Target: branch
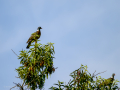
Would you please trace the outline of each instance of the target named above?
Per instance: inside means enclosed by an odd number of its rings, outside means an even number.
[[[101,73],[103,73],[107,71],[106,69],[106,71],[98,73],[95,75],[94,74],[96,71],[93,73],[92,78]]]
[[[15,52],[11,49],[16,56],[18,56]]]
[[[14,87],[10,88],[10,90],[13,88],[17,87],[15,85]]]

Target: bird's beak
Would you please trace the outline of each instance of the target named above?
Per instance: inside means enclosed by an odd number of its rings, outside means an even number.
[[[42,28],[41,27],[41,29],[42,29]]]

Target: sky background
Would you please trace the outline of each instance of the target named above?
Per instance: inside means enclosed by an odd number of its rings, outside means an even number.
[[[38,26],[42,27],[40,40],[39,43],[46,44],[49,42],[54,43],[55,53],[54,66],[59,68],[46,80],[44,90],[48,90],[53,84],[58,82],[58,80],[62,81],[67,83],[70,79],[72,79],[69,75],[70,73],[79,68],[80,68],[81,64],[88,66],[88,71],[92,74],[96,70],[96,74],[100,72],[106,71],[107,72],[97,75],[107,79],[107,78],[111,77],[112,73],[116,73],[115,79],[118,79],[120,82],[120,0],[64,0],[0,0],[0,48],[1,46],[0,52],[0,56],[1,60],[0,65],[1,70],[0,71],[0,90],[7,90],[16,85],[12,82],[19,83],[22,81],[14,76],[18,76],[17,72],[14,70],[20,66],[20,61],[17,57],[11,50],[12,48],[19,56],[21,49],[26,50],[26,43],[31,34],[36,31]],[[118,83],[119,88],[120,87],[120,83]],[[11,90],[17,90],[16,88]]]

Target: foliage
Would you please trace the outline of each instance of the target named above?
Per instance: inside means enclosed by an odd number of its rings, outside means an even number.
[[[65,88],[67,89],[65,90],[96,90],[94,89],[101,90],[105,89],[108,90],[114,90],[118,89],[117,82],[120,82],[116,80],[110,85],[105,84],[107,85],[102,84],[104,85],[99,87],[98,87],[101,83],[105,81],[107,79],[102,79],[101,77],[97,78],[96,76],[97,80],[95,81],[92,79],[95,77],[94,74],[92,75],[88,72],[87,67],[88,66],[80,65],[82,66],[78,69],[72,72],[70,75],[73,79],[72,81],[70,80],[67,85],[63,85],[64,82],[62,82],[58,81],[59,84],[53,84],[59,86],[59,88],[51,86],[53,87],[49,88],[49,89],[54,90],[63,90],[63,88],[61,88],[61,86]],[[112,81],[108,81],[109,83]],[[110,87],[107,87],[108,86]]]
[[[55,70],[55,68],[53,66],[53,58],[54,58],[53,56],[55,52],[54,53],[54,48],[53,43],[47,43],[47,45],[43,45],[39,43],[40,44],[35,43],[34,48],[30,48],[30,50],[29,51],[23,50],[19,52],[21,52],[19,56],[18,55],[18,59],[22,60],[20,62],[21,65],[22,63],[22,66],[18,67],[16,70],[18,73],[19,78],[23,80],[26,86],[27,84],[30,89],[31,87],[31,90],[35,90],[37,88],[42,89],[44,85],[46,76],[48,80],[48,75],[51,75]]]
[[[22,90],[25,90],[23,89],[23,85],[24,83],[26,87],[26,84],[30,90],[34,90],[38,88],[41,89],[44,87],[45,79],[47,78],[48,80],[48,75],[50,75],[54,72],[56,68],[53,67],[53,61],[54,57],[53,57],[55,52],[54,49],[53,43],[47,43],[47,45],[43,45],[39,43],[40,44],[35,43],[35,45],[30,45],[35,47],[31,48],[30,49],[29,51],[23,50],[19,52],[21,52],[19,56],[18,55],[18,59],[20,59],[20,64],[22,64],[21,66],[16,69],[16,70],[18,73],[19,78],[23,80],[23,83],[22,85],[18,83],[18,84],[15,83],[16,86],[14,87],[18,87]],[[94,81],[95,76],[94,74],[92,75],[89,73],[87,69],[88,67],[81,64],[81,66],[80,68],[76,70],[69,74],[73,79],[74,80],[70,80],[67,85],[64,85],[64,82],[60,82],[58,79],[58,84],[53,84],[59,86],[57,87],[53,87],[53,86],[48,89],[55,90],[63,90],[65,88],[67,90],[105,90],[114,90],[118,89],[117,82],[120,82],[116,80],[114,80],[114,82],[109,81],[106,79],[100,77],[96,77],[96,81]]]

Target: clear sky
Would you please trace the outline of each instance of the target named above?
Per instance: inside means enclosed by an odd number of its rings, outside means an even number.
[[[14,70],[20,66],[20,60],[17,59],[17,56],[10,50],[13,49],[18,55],[22,49],[25,50],[27,45],[26,43],[31,34],[36,31],[38,26],[40,26],[44,29],[40,30],[42,34],[40,39],[40,43],[45,44],[49,42],[55,43],[54,45],[55,49],[55,53],[54,66],[58,68],[55,73],[48,77],[48,80],[46,80],[44,88],[47,90],[55,83],[59,80],[67,83],[71,78],[69,74],[80,67],[82,63],[84,65],[88,65],[88,71],[92,74],[96,69],[96,74],[103,71],[107,70],[107,72],[97,75],[107,79],[107,78],[111,77],[112,73],[116,73],[115,79],[118,79],[120,82],[120,0],[0,0],[0,48],[1,46],[0,52],[0,56],[1,60],[0,65],[1,70],[0,73],[0,90],[8,90],[14,86],[13,82],[17,83],[21,83],[20,79],[15,78],[15,76],[18,76],[17,72]],[[120,88],[120,83],[118,83],[118,84]],[[17,89],[12,89],[15,90]]]

